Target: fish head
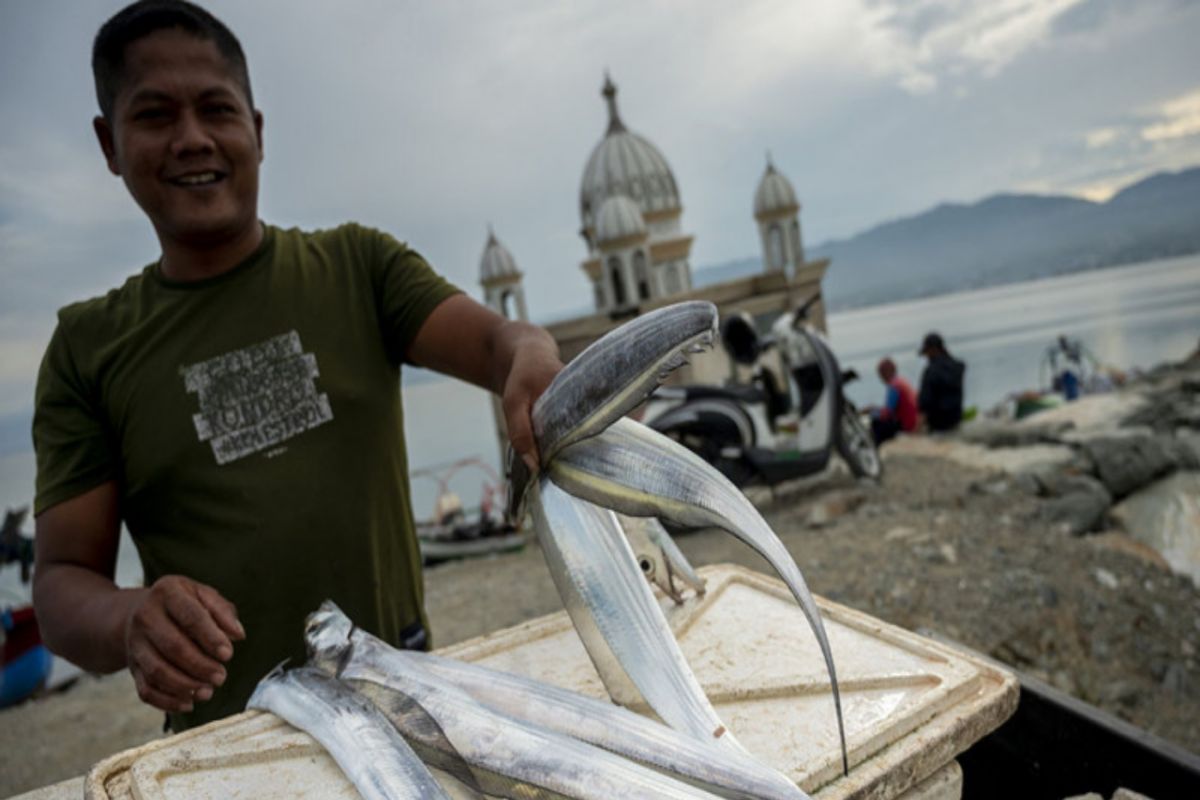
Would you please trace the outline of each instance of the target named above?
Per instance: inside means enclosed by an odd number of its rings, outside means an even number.
[[[670,372],[688,362],[689,355],[711,348],[717,330],[718,314],[715,305],[704,301],[689,301],[663,307],[642,315],[616,328],[594,342],[564,367],[534,404],[531,414],[532,427],[543,465],[549,462],[564,446],[599,433],[641,403]]]
[[[662,547],[654,541],[650,529],[652,519],[634,517],[618,514],[618,519],[639,567],[645,577],[677,603],[682,602],[682,598],[671,579],[671,571],[666,562]]]
[[[336,667],[352,643],[351,637],[355,628],[353,623],[331,600],[325,600],[317,610],[307,616],[305,624],[305,639],[310,661],[336,673]]]

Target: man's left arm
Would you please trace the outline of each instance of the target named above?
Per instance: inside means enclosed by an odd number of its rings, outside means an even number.
[[[545,329],[528,323],[508,320],[461,293],[444,300],[428,316],[413,339],[405,355],[411,363],[456,377],[500,395],[510,441],[532,471],[536,472],[539,460],[530,420],[532,405],[562,367],[557,345]]]

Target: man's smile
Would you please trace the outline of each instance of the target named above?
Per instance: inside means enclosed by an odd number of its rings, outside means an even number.
[[[205,186],[214,184],[224,179],[224,173],[210,170],[210,171],[191,172],[184,174],[169,177],[167,181],[177,186],[190,187]]]

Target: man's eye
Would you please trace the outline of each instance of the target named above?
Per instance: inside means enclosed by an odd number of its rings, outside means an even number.
[[[212,114],[231,114],[236,113],[236,109],[232,104],[224,103],[215,103],[205,107],[205,112]]]
[[[134,113],[134,120],[154,120],[164,118],[167,114],[166,109],[153,107],[140,109]]]

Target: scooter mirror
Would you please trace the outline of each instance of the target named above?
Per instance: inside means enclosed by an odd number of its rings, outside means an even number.
[[[751,317],[745,312],[737,312],[727,317],[722,326],[722,342],[732,358],[740,364],[751,365],[755,363],[763,348]]]

